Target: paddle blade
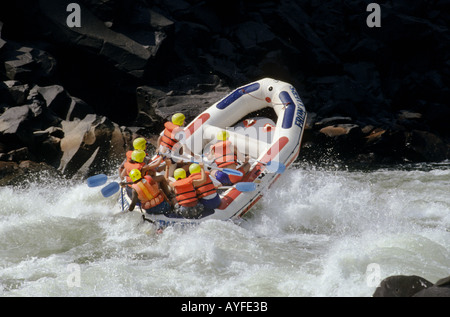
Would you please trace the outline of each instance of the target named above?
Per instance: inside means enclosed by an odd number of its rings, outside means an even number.
[[[101,192],[104,197],[106,198],[111,196],[120,190],[120,185],[116,182],[112,182],[106,186],[102,188]]]
[[[227,174],[232,175],[239,176],[243,176],[243,173],[240,171],[232,169],[227,168],[223,168],[222,171]]]
[[[95,187],[100,186],[106,183],[107,179],[107,176],[104,174],[99,174],[88,178],[87,181],[88,188],[89,187]]]
[[[284,172],[286,167],[283,163],[275,161],[270,161],[266,166],[267,170],[272,173],[276,173],[280,174]]]
[[[239,191],[243,192],[247,192],[254,191],[256,188],[256,184],[251,182],[240,182],[235,184],[235,188]]]

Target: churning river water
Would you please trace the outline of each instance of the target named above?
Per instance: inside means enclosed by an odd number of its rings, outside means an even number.
[[[371,296],[380,281],[389,275],[418,275],[433,282],[450,274],[450,163],[362,171],[298,166],[285,171],[272,191],[259,201],[239,225],[221,221],[207,221],[193,228],[168,227],[162,234],[156,234],[152,224],[142,222],[138,212],[121,214],[115,196],[107,199],[100,194],[100,188],[90,188],[82,181],[64,182],[50,177],[22,187],[0,187],[0,296],[257,296]]]

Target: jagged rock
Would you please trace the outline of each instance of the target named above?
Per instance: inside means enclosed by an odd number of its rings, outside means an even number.
[[[25,160],[28,160],[30,157],[29,151],[27,147],[23,147],[15,150],[13,150],[7,153],[8,157],[8,161],[13,161],[17,162]]]
[[[12,106],[21,105],[25,103],[27,99],[30,89],[29,84],[23,84],[18,81],[10,80],[8,81],[0,82],[0,102]]]
[[[207,92],[203,94],[181,95],[170,95],[163,99],[159,100],[156,104],[156,108],[155,113],[166,121],[170,119],[173,114],[179,112],[183,113],[186,117],[187,122],[195,118],[196,116],[214,103],[221,99],[224,95],[223,91],[217,92]]]
[[[352,133],[356,133],[360,134],[360,129],[358,125],[352,124],[340,124],[338,125],[328,126],[321,129],[320,130],[319,132],[329,137],[337,137],[345,135],[349,135],[353,131],[358,131]]]
[[[25,83],[38,82],[49,80],[55,75],[56,60],[48,53],[42,50],[36,48],[24,46],[20,46],[20,44],[12,42],[7,42],[6,46],[0,54],[0,59],[3,60],[3,65],[6,77],[11,80],[17,80]]]
[[[6,41],[2,39],[1,35],[2,31],[3,23],[4,22],[0,21],[0,53],[2,48],[6,43]]]
[[[420,162],[426,161],[427,162],[435,162],[442,161],[449,157],[450,153],[450,145],[445,143],[440,137],[430,132],[417,130],[413,130],[409,136],[408,149],[412,150],[408,158],[413,161]]]
[[[144,126],[150,126],[161,125],[162,118],[155,113],[155,109],[158,99],[166,97],[166,93],[159,89],[147,86],[139,86],[136,91],[138,111],[138,115],[136,119],[136,124]]]
[[[49,26],[53,32],[53,39],[61,43],[69,43],[102,56],[109,60],[117,68],[137,77],[143,76],[145,65],[152,54],[146,45],[141,44],[127,36],[106,27],[104,23],[89,11],[84,5],[80,4],[81,10],[81,27],[77,27],[69,28],[66,23],[67,15],[66,7],[73,1],[67,0],[60,1],[56,0],[39,0],[42,15],[49,20]],[[147,32],[146,37],[155,38],[154,33]],[[160,45],[160,43],[154,43],[154,45]]]
[[[32,103],[14,107],[7,108],[0,117],[0,140],[5,146],[3,151],[9,151],[24,147],[28,147],[32,154],[39,145],[33,131],[45,129],[49,126],[54,125],[58,125],[59,121],[55,116],[43,107],[43,103],[39,103],[36,99]],[[34,154],[33,157],[37,157]]]
[[[106,118],[91,114],[86,116],[83,120],[65,121],[61,123],[64,134],[60,144],[62,153],[60,164],[58,169],[64,174],[71,177],[78,173],[84,175],[97,171],[98,172],[110,168],[110,164],[117,164],[117,160],[122,160],[125,150],[125,143],[119,126]]]
[[[37,93],[41,95],[46,102],[47,107],[57,114],[61,119],[68,120],[72,120],[75,118],[83,119],[87,114],[94,114],[93,108],[88,105],[83,101],[81,99],[70,96],[67,92],[62,86],[58,85],[53,85],[49,86],[43,86],[45,87],[36,86],[32,88],[32,93]]]

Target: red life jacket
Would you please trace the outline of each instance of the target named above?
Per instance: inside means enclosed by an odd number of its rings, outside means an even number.
[[[218,167],[222,168],[232,164],[237,164],[237,155],[238,154],[234,153],[234,148],[231,142],[231,141],[226,140],[228,141],[220,141],[212,146],[210,150],[214,150],[215,162],[216,163]]]
[[[205,183],[197,187],[195,187],[198,199],[217,193],[216,189],[210,177],[209,178],[210,173],[209,172],[205,172],[205,173],[207,177]],[[200,179],[201,177],[201,173],[195,173],[188,176],[191,178],[195,180],[196,179]]]
[[[132,187],[137,193],[143,209],[149,209],[156,206],[160,204],[164,201],[164,197],[162,193],[159,189],[157,184],[153,180],[150,176],[146,176],[138,182],[132,185]]]
[[[132,156],[133,151],[127,151],[126,156],[126,161],[124,164],[124,168],[126,172],[126,181],[128,182],[132,182],[131,177],[130,179],[129,174],[133,169],[137,169],[140,171],[145,164],[144,162],[140,163],[136,162],[131,159],[131,154]]]
[[[169,121],[164,124],[165,128],[165,129],[161,138],[160,143],[162,145],[170,149],[179,141],[175,138],[175,134],[173,131],[181,126],[176,125]]]
[[[184,179],[180,179],[173,183],[174,188],[176,197],[176,199],[179,205],[187,207],[193,207],[197,205],[198,204],[198,200],[196,191],[193,185],[193,179],[188,177]]]

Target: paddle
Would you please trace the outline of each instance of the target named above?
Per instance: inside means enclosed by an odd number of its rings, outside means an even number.
[[[256,184],[251,182],[240,182],[238,183],[237,183],[233,186],[222,186],[218,188],[221,189],[234,188],[241,192],[250,192],[256,190]]]
[[[221,168],[216,166],[212,166],[204,163],[204,165],[212,169],[220,170],[221,171],[227,174],[232,175],[239,176],[243,176],[243,173],[240,171],[234,169],[226,168]],[[198,162],[193,159],[195,158],[180,157],[173,154],[170,154],[171,157],[175,159],[184,160],[188,160],[192,163],[197,163],[198,165]]]
[[[120,188],[120,187],[119,183],[115,182],[111,182],[111,183],[101,189],[101,191],[102,195],[106,198],[111,196],[117,192]]]
[[[103,174],[99,174],[90,177],[87,179],[87,183],[88,187],[95,187],[100,186],[106,183],[107,179],[108,179],[107,175]]]

